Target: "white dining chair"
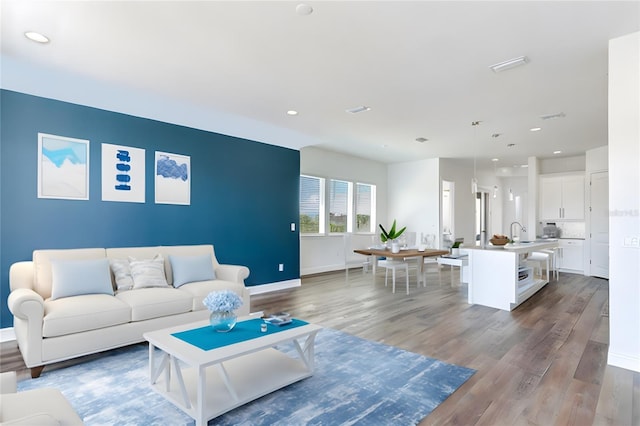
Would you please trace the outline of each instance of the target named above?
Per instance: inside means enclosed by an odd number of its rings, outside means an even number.
[[[385,267],[385,286],[387,286],[388,280],[389,270],[393,271],[392,272],[392,293],[395,293],[396,281],[396,270],[400,269],[404,270],[405,274],[406,284],[406,293],[409,294],[409,265],[407,261],[402,259],[393,259],[385,258],[387,259],[377,261],[379,267]]]

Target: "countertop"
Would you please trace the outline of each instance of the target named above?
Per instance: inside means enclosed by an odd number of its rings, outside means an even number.
[[[542,240],[529,241],[525,241],[514,243],[509,243],[503,246],[494,246],[489,244],[485,248],[477,247],[469,247],[464,249],[477,250],[504,250],[521,253],[539,250],[541,249],[557,247],[558,245],[558,239],[540,239]]]

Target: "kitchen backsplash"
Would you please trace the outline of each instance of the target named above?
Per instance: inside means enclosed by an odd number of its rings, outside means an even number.
[[[559,234],[560,238],[571,238],[584,239],[586,234],[585,233],[585,222],[556,222],[556,226],[559,228],[560,232]]]

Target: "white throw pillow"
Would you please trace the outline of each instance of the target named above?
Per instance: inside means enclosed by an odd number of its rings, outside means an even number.
[[[114,294],[109,271],[109,261],[105,258],[101,259],[81,260],[51,260],[52,278],[52,289],[51,300],[66,297],[88,294]]]
[[[133,282],[133,288],[135,289],[153,287],[167,287],[168,285],[165,275],[164,268],[164,259],[162,255],[158,254],[152,259],[137,260],[137,259],[130,257],[129,260],[129,265]]]
[[[171,264],[173,275],[173,286],[177,288],[186,283],[210,280],[216,279],[215,273],[213,267],[212,259],[210,254],[204,254],[206,255],[192,256],[176,256],[170,255],[169,258]]]
[[[118,292],[119,291],[132,290],[134,284],[132,278],[128,259],[110,259],[109,261],[111,269],[113,272]]]

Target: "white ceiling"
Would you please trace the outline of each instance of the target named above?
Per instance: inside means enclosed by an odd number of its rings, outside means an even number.
[[[435,157],[478,158],[478,166],[493,167],[490,158],[498,157],[500,166],[526,163],[527,157],[552,158],[554,150],[562,150],[561,156],[574,156],[607,143],[607,40],[640,30],[640,1],[461,2],[403,1],[308,1],[314,12],[306,16],[295,13],[299,2],[277,1],[114,1],[110,2],[2,0],[2,88],[158,119],[295,148],[312,145],[389,163]],[[489,65],[522,55],[529,57],[528,65],[500,73],[491,72]],[[52,40],[43,46],[25,39],[24,31],[40,31]],[[352,115],[344,110],[363,105],[372,110]],[[542,121],[540,116],[562,112],[566,118]],[[294,117],[285,114],[290,108],[300,112]],[[415,142],[416,137],[428,138],[426,143]],[[539,132],[529,132],[531,127],[543,127]],[[477,128],[470,125],[476,120],[483,122]]]

